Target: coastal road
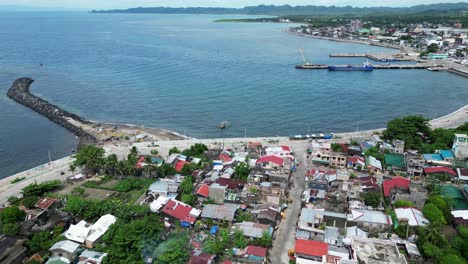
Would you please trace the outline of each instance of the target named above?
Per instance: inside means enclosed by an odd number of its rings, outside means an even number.
[[[9,197],[14,196],[20,197],[22,189],[28,185],[35,182],[40,183],[45,181],[56,180],[65,180],[67,176],[72,176],[72,174],[69,170],[69,166],[73,159],[69,156],[67,157],[53,161],[50,163],[42,165],[37,167],[11,176],[0,180],[0,206],[4,205],[7,201]],[[11,181],[16,178],[21,178],[24,177],[25,179],[19,182],[12,184]],[[74,174],[79,173],[79,169],[77,169]],[[61,175],[62,170],[66,174]]]
[[[299,160],[300,164],[297,168],[297,171],[292,174],[292,179],[294,183],[290,190],[289,197],[294,200],[285,211],[286,218],[282,220],[278,229],[275,234],[275,239],[273,243],[273,247],[270,253],[270,261],[274,264],[285,264],[289,263],[288,250],[294,248],[295,244],[295,238],[296,228],[300,212],[302,207],[301,203],[305,182],[305,174],[308,167],[306,156],[306,144],[302,141],[303,145],[296,144],[294,149],[295,153]]]

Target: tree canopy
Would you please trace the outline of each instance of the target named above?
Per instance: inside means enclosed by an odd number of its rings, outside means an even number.
[[[392,140],[397,139],[405,141],[405,148],[410,149],[420,149],[420,148],[424,142],[423,138],[424,136],[429,137],[431,131],[428,122],[429,120],[419,115],[411,115],[402,118],[398,118],[394,119],[387,123],[387,127],[382,134],[384,139],[388,140]]]
[[[445,224],[447,223],[444,216],[443,212],[434,204],[430,203],[427,203],[423,208],[423,213],[426,218],[432,223],[439,224]]]
[[[235,178],[246,182],[249,174],[250,172],[250,167],[247,163],[243,162],[240,162],[235,168],[235,174],[234,176]]]
[[[361,197],[366,205],[374,207],[378,207],[381,202],[381,194],[376,192],[366,192],[361,194]]]
[[[105,152],[103,148],[94,146],[95,145],[86,145],[88,146],[81,147],[75,155],[74,158],[75,158],[74,165],[79,166],[91,171],[92,173],[96,173],[97,172],[101,169],[104,164],[104,156]]]
[[[190,157],[196,157],[200,158],[203,156],[204,152],[208,150],[208,147],[205,145],[201,143],[197,143],[193,145],[190,148],[183,151],[182,152],[183,155]]]

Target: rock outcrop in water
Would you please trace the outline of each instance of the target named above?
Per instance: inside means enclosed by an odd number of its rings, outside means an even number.
[[[90,122],[74,114],[64,110],[57,106],[43,99],[32,94],[29,89],[34,80],[30,78],[19,78],[14,82],[12,86],[8,91],[7,96],[19,103],[46,117],[55,123],[67,129],[80,138],[80,144],[92,144],[97,143],[96,137],[68,121],[70,119],[76,120],[83,124],[90,124]]]

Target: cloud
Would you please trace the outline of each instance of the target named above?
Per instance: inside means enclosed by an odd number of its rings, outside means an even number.
[[[367,6],[386,6],[403,7],[421,4],[442,3],[449,3],[460,2],[460,0],[381,0],[379,1],[371,0],[286,0],[1,0],[0,8],[3,5],[27,6],[71,9],[69,8],[84,9],[111,9],[135,7],[142,6],[142,7],[155,6],[182,7],[194,6],[213,7],[239,7],[263,4],[269,4],[282,5],[286,4],[293,5],[322,5],[331,6],[329,5],[343,6],[348,5],[360,7]]]

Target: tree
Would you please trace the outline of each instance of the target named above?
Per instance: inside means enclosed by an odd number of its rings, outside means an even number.
[[[183,264],[187,263],[188,259],[190,258],[190,254],[188,252],[188,245],[187,247],[188,240],[187,236],[180,236],[180,237],[167,240],[166,242],[161,243],[155,251],[154,256],[155,254],[155,264],[171,264],[173,263],[178,264]]]
[[[361,197],[366,205],[374,207],[378,207],[380,205],[381,201],[381,194],[376,192],[366,192],[361,194]]]
[[[419,150],[424,142],[423,137],[430,137],[430,128],[428,124],[428,119],[425,118],[419,115],[411,115],[406,117],[401,118],[397,118],[387,123],[387,128],[383,131],[382,135],[385,140],[392,140],[397,139],[405,141],[405,149],[414,149]]]
[[[199,169],[199,166],[197,164],[191,163],[189,164],[185,164],[182,169],[180,173],[180,174],[185,175],[190,175],[195,171]]]
[[[236,229],[234,233],[234,244],[236,248],[240,248],[242,249],[248,246],[248,241],[245,237],[243,231]]]
[[[3,234],[10,235],[17,235],[19,232],[20,227],[19,223],[15,223],[17,222],[13,223],[7,223],[3,224],[2,229]]]
[[[172,147],[174,148],[169,149],[169,155],[173,154],[180,153],[180,150],[176,147]]]
[[[272,237],[266,230],[262,235],[262,237],[255,240],[255,244],[262,247],[266,247],[268,248],[272,246]]]
[[[442,264],[465,264],[466,262],[460,257],[454,254],[447,254],[449,255],[442,256],[439,263]]]
[[[76,166],[72,163],[70,163],[69,168],[69,169],[72,173],[73,176],[76,169]]]
[[[110,154],[106,159],[105,163],[108,171],[114,177],[116,176],[117,168],[119,161],[118,163],[118,158],[116,154]]]
[[[377,146],[374,146],[370,148],[363,154],[367,157],[371,156],[381,161],[384,161],[384,155]]]
[[[162,164],[159,169],[159,176],[161,177],[165,177],[175,175],[177,172],[173,166],[171,164],[165,163],[166,164]]]
[[[399,200],[397,201],[392,205],[397,208],[402,207],[411,207],[413,206],[413,202],[405,200]]]
[[[435,205],[431,203],[427,203],[423,208],[423,213],[426,218],[432,223],[437,224],[445,224],[447,223],[444,216],[442,211]]]
[[[159,153],[159,151],[155,149],[154,149],[150,151],[150,154],[153,156],[157,156]]]
[[[236,179],[239,179],[246,182],[249,174],[250,172],[250,167],[247,163],[243,162],[240,162],[235,168],[235,175],[234,175]]]
[[[21,202],[21,204],[30,209],[34,207],[38,200],[38,197],[36,196],[28,196],[30,197],[25,197]]]
[[[437,52],[439,48],[437,44],[435,43],[430,44],[427,48],[426,51],[426,52],[431,53]]]
[[[85,190],[84,188],[80,187],[76,187],[74,188],[73,188],[71,193],[74,195],[82,196],[84,194]]]
[[[5,225],[6,224],[10,224],[19,222],[24,220],[26,214],[24,211],[20,210],[18,206],[11,206],[4,209],[4,210],[0,212],[0,222]]]
[[[189,205],[194,206],[196,204],[197,198],[194,194],[182,194],[181,199],[181,201]]]
[[[342,152],[342,146],[340,144],[336,143],[332,143],[331,146],[332,151],[337,152]]]
[[[208,150],[208,147],[205,145],[201,143],[197,143],[193,145],[190,148],[183,151],[182,152],[183,155],[191,157],[196,157],[200,158],[203,156],[204,152]]]
[[[29,185],[22,189],[23,195],[24,197],[31,196],[40,196],[47,192],[51,191],[57,188],[61,185],[61,181],[59,180],[54,180],[50,181],[46,181],[39,184],[35,183]]]
[[[434,195],[430,197],[429,198],[427,202],[433,204],[442,211],[443,214],[447,223],[451,222],[453,217],[451,213],[451,206],[448,202],[447,204],[446,198],[440,195]]]
[[[93,173],[97,172],[101,169],[104,164],[104,156],[105,152],[103,148],[97,147],[93,145],[86,145],[88,146],[81,147],[74,157],[75,161],[72,163],[76,166],[83,167]]]

